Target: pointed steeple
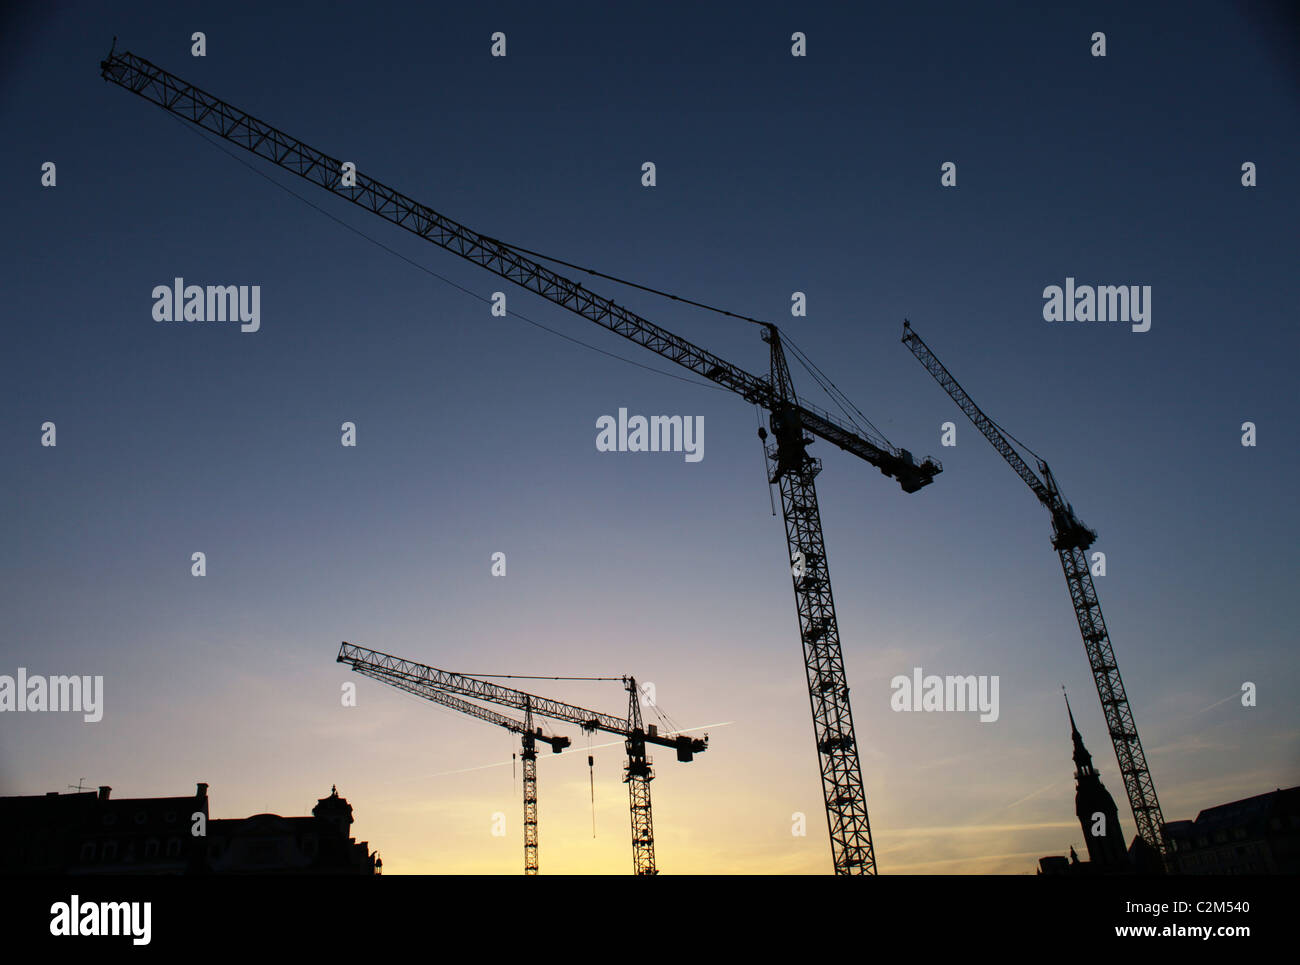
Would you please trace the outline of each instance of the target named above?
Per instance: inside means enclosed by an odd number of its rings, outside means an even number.
[[[1082,737],[1076,726],[1068,700],[1068,693],[1065,698],[1071,729],[1071,734],[1073,745],[1073,759],[1076,766],[1076,778],[1097,773],[1092,764],[1091,756],[1084,745]]]
[[[1108,870],[1126,867],[1128,863],[1117,809],[1111,796],[1102,784],[1073,717],[1067,694],[1065,698],[1071,729],[1074,762],[1076,767],[1076,813],[1084,834],[1090,861],[1094,868]]]

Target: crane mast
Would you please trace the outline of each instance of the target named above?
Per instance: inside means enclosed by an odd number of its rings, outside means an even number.
[[[577,725],[588,731],[602,731],[623,737],[628,758],[624,779],[629,788],[634,867],[636,875],[656,875],[649,783],[654,776],[645,750],[648,743],[675,749],[678,761],[690,762],[695,754],[707,750],[708,740],[681,734],[660,735],[655,727],[644,728],[639,705],[640,690],[633,677],[623,680],[629,693],[629,716],[625,719],[542,697],[475,678],[421,664],[343,642],[336,661],[350,665],[353,669],[430,699],[451,695],[524,710],[529,722],[534,715]],[[529,810],[525,795],[525,839],[527,852]],[[533,840],[535,846],[536,820],[534,799]]]
[[[813,480],[822,465],[805,450],[818,437],[868,462],[910,494],[930,484],[943,467],[928,457],[918,464],[908,452],[796,399],[776,327],[766,325],[764,337],[771,345],[771,376],[762,379],[565,277],[509,245],[471,229],[358,171],[345,184],[342,161],[310,146],[131,53],[112,51],[101,64],[101,77],[190,122],[560,306],[634,342],[767,410],[776,441],[767,453],[775,465],[768,482],[780,485],[787,538],[792,560],[802,560],[803,571],[794,575],[796,603],[835,869],[839,874],[873,874],[876,870],[838,632],[831,595],[820,517]],[[628,773],[630,792],[649,785]]]
[[[653,771],[646,749],[640,704],[641,693],[634,678],[628,678],[627,687],[629,697],[628,734],[625,746],[627,757],[624,779],[628,786],[635,875],[656,875],[650,790]]]
[[[759,431],[773,469],[769,482],[778,485],[780,490],[807,681],[835,871],[839,874],[876,874],[876,865],[851,710],[814,480],[821,469],[821,461],[807,454],[806,447],[814,439],[804,433],[778,330],[773,325],[763,334],[771,349],[771,380],[780,402],[772,408],[769,422],[775,442],[769,446],[765,432]]]
[[[1078,519],[1072,506],[1065,501],[1047,462],[1037,458],[1041,479],[1025,462],[996,424],[979,408],[906,320],[902,341],[923,366],[1024,481],[1051,515],[1053,548],[1057,551],[1140,839],[1161,856],[1166,852],[1161,808],[1107,629],[1086,555],[1097,534]]]
[[[530,706],[525,705],[525,730],[522,738],[521,761],[524,813],[523,818],[525,865],[525,874],[538,874],[538,827],[536,749],[533,734],[533,720]]]
[[[523,779],[524,874],[529,875],[539,874],[538,840],[536,744],[539,740],[549,744],[556,754],[571,743],[568,737],[546,735],[534,724],[530,708],[525,704],[525,717],[522,722],[449,694],[415,686],[402,677],[388,675],[382,668],[366,664],[354,664],[353,669],[357,672],[394,687],[476,718],[495,724],[521,736],[521,755]]]

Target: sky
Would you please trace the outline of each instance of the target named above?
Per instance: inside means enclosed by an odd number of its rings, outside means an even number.
[[[111,784],[115,797],[178,796],[207,781],[213,817],[305,813],[336,784],[387,873],[520,873],[520,793],[513,735],[350,673],[334,661],[341,640],[471,675],[637,676],[679,726],[708,730],[710,749],[688,765],[654,752],[655,850],[663,873],[822,874],[832,870],[783,534],[765,494],[754,407],[662,358],[230,146],[240,162],[163,111],[98,76],[112,42],[479,231],[638,283],[779,324],[894,445],[941,459],[944,473],[916,495],[823,441],[818,490],[878,867],[882,874],[1031,874],[1039,857],[1082,845],[1062,686],[1130,839],[1133,824],[1042,506],[898,341],[906,317],[986,412],[1045,458],[1108,560],[1096,585],[1166,820],[1299,782],[1300,736],[1294,627],[1296,430],[1297,59],[1294,21],[1269,4],[906,5],[904,10],[761,4],[229,5],[223,3],[6,5],[0,37],[3,329],[0,358],[1,673],[103,675],[105,715],[6,713],[0,717],[0,796]],[[630,843],[620,744],[601,737],[572,732],[573,748],[539,764],[541,872],[627,874]],[[768,353],[756,326],[583,275],[576,280],[757,375],[767,375]],[[596,420],[619,411],[704,418],[704,457],[596,450]],[[185,284],[260,286],[260,328],[154,321],[154,287]],[[1078,284],[1151,286],[1151,327],[1043,320],[1044,288]],[[998,676],[1000,714],[894,712],[892,678],[923,673]],[[627,708],[618,682],[532,681],[529,690],[613,713]],[[795,385],[811,404],[829,403],[797,367]],[[491,57],[493,32],[506,34],[506,57]]]

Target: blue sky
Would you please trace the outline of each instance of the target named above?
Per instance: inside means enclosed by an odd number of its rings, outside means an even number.
[[[512,317],[518,313],[610,353],[673,372],[657,357],[247,155],[248,162],[340,220],[482,298],[507,291],[510,318],[331,220],[97,74],[112,41],[484,233],[711,304],[778,322],[895,444],[942,458],[946,472],[915,496],[823,442],[819,495],[881,872],[1025,872],[1040,855],[1079,847],[1061,684],[1111,794],[1124,797],[1042,508],[898,341],[905,316],[988,413],[1045,456],[1109,561],[1097,586],[1167,820],[1297,781],[1300,753],[1291,599],[1297,529],[1295,395],[1296,64],[1278,38],[1286,17],[1216,5],[925,6],[852,13],[833,5],[618,8],[601,4],[341,7],[175,3],[7,11],[0,102],[5,124],[3,432],[0,672],[104,674],[106,718],[15,714],[0,721],[0,794],[37,794],[85,779],[124,796],[173,795],[209,781],[215,814],[303,813],[336,782],[389,871],[518,871],[518,793],[506,777],[512,738],[363,680],[358,708],[339,706],[341,639],[456,670],[528,674],[636,674],[682,724],[715,724],[709,752],[690,765],[659,761],[655,819],[664,870],[825,872],[829,866],[782,530],[763,493],[755,411],[740,399],[600,355]],[[626,820],[617,746],[597,751],[598,839],[591,841],[583,737],[542,767],[543,870],[626,872]],[[755,327],[583,277],[578,280],[760,376],[768,357]],[[1001,718],[891,712],[889,680],[918,666],[935,673],[1000,675]],[[189,283],[261,285],[262,329],[153,322],[151,290],[179,275]],[[1082,283],[1151,285],[1152,328],[1044,322],[1042,290],[1070,276]],[[618,412],[703,416],[706,456],[596,452],[596,419]],[[618,712],[617,684],[537,684],[556,696]],[[1229,699],[1247,680],[1260,686],[1256,708]],[[496,810],[513,822],[505,839],[487,834]],[[808,317],[790,317],[791,292],[808,293]],[[341,422],[357,423],[358,447],[339,446]],[[807,33],[808,57],[790,57],[791,32]],[[192,31],[207,33],[207,57],[189,56]],[[957,188],[939,186],[942,162],[957,163]],[[1259,187],[1241,187],[1242,162],[1257,164]],[[956,448],[938,444],[945,420],[958,423]],[[1095,30],[1107,32],[1107,57],[1088,55]],[[496,30],[507,33],[508,57],[488,55]],[[57,423],[58,447],[39,445],[44,421]],[[190,576],[192,552],[207,553],[208,576]],[[809,814],[808,836],[790,835],[792,813]],[[1258,446],[1240,445],[1242,421],[1258,426]],[[57,162],[57,187],[39,184],[45,160]],[[657,164],[657,186],[640,186],[642,162]],[[507,553],[507,576],[489,574],[494,551]]]

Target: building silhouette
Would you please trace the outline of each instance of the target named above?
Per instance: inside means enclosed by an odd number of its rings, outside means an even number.
[[[318,801],[310,817],[283,817],[273,814],[260,814],[241,819],[217,819],[208,823],[207,868],[213,874],[311,873],[316,874],[379,874],[382,867],[382,861],[368,850],[368,842],[358,842],[349,835],[353,808],[333,787],[329,796]]]
[[[1166,822],[1162,830],[1168,847],[1163,860],[1137,835],[1126,853],[1115,802],[1102,784],[1070,711],[1067,697],[1076,781],[1076,814],[1084,834],[1089,861],[1083,862],[1071,846],[1069,856],[1050,856],[1039,859],[1038,874],[1069,875],[1166,872],[1174,874],[1300,874],[1300,786],[1282,789],[1202,810],[1195,820]],[[1105,828],[1106,834],[1092,834],[1094,828]]]
[[[1130,867],[1121,829],[1118,810],[1112,797],[1103,784],[1074,721],[1067,697],[1067,711],[1070,721],[1076,784],[1076,813],[1083,831],[1090,862],[1097,868],[1122,868],[1126,870]]]
[[[0,797],[0,873],[87,875],[110,874],[380,874],[383,862],[367,846],[351,837],[352,807],[333,789],[329,796],[318,801],[309,818],[261,814],[241,819],[209,819],[207,783],[199,783],[193,796],[113,800],[110,786],[101,786],[97,792]]]
[[[1173,870],[1182,874],[1300,874],[1300,785],[1201,810],[1196,819],[1165,823],[1165,833],[1170,846],[1167,861]]]
[[[1103,784],[1075,723],[1067,698],[1067,713],[1070,725],[1076,786],[1075,812],[1083,832],[1089,860],[1083,863],[1071,845],[1069,857],[1050,856],[1039,859],[1039,874],[1119,874],[1159,869],[1158,857],[1153,867],[1147,853],[1150,849],[1140,837],[1135,837],[1131,850],[1125,848],[1118,812],[1114,800]]]

